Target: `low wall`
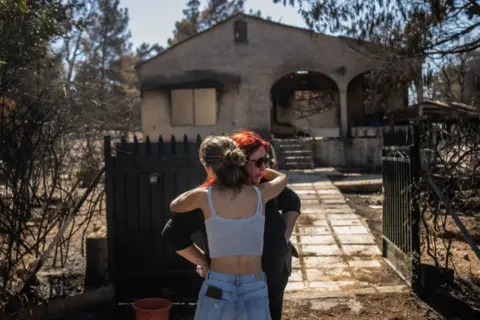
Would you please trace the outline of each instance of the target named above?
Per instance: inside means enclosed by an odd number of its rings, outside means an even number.
[[[381,167],[381,158],[382,138],[378,136],[376,137],[352,137],[348,138],[334,137],[316,137],[313,144],[314,158],[316,166],[341,167],[370,167],[374,169]]]

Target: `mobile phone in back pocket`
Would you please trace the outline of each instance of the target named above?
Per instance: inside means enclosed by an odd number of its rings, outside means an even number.
[[[214,286],[209,285],[207,288],[206,294],[205,294],[206,296],[214,299],[221,300],[222,298],[222,289]]]

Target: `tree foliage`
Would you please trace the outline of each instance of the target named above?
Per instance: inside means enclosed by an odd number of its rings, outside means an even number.
[[[105,133],[111,134],[132,129],[132,111],[137,94],[134,66],[139,59],[163,48],[156,45],[143,44],[136,52],[131,48],[128,24],[128,11],[122,8],[118,0],[52,0],[46,1],[0,0],[0,134],[0,314],[15,312],[26,303],[36,303],[45,297],[45,285],[38,281],[26,282],[27,278],[35,280],[36,271],[31,264],[42,256],[54,236],[82,197],[84,188],[102,168],[102,138]],[[69,244],[72,236],[86,231],[93,214],[101,213],[103,190],[101,185],[90,195],[66,233],[55,246],[55,254],[47,259],[48,267],[65,267],[69,262]]]
[[[448,54],[472,51],[480,47],[480,35],[477,30],[480,25],[480,4],[474,0],[376,0],[368,1],[356,0],[348,1],[326,0],[309,1],[289,0],[273,0],[274,3],[280,3],[292,5],[298,4],[299,10],[308,26],[318,31],[349,36],[360,39],[374,41],[410,54]]]
[[[175,28],[173,32],[174,36],[168,40],[168,45],[172,45],[176,43],[192,36],[215,25],[236,13],[244,11],[245,4],[245,0],[209,0],[205,7],[201,10],[200,5],[200,1],[196,0],[189,0],[183,12],[183,18],[175,23]]]

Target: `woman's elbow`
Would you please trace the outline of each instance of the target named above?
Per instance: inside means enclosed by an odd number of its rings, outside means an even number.
[[[174,201],[173,200],[170,204],[170,211],[174,213],[178,213],[179,212],[178,210],[178,206],[176,202]]]

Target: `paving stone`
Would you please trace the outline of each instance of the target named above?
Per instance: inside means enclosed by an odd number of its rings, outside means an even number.
[[[333,230],[338,234],[369,234],[370,232],[363,226],[333,226]]]
[[[331,195],[333,194],[341,196],[343,199],[343,196],[339,191],[338,189],[334,188],[330,189],[317,189],[316,192],[321,195]]]
[[[350,269],[340,268],[321,268],[323,269],[315,268],[308,268],[304,270],[308,281],[336,281],[340,279],[352,279],[352,274],[348,270]]]
[[[303,254],[315,254],[320,256],[341,255],[343,254],[342,251],[338,245],[334,244],[330,245],[302,245],[301,248]]]
[[[352,277],[352,275],[348,268],[336,268],[332,269],[323,269],[324,274],[326,277],[333,278],[337,278],[335,279],[342,278],[347,278]]]
[[[374,237],[370,234],[361,235],[349,234],[337,234],[337,238],[338,238],[340,243],[343,244],[375,244]]]
[[[300,190],[295,190],[295,191],[299,196],[302,195],[316,195],[316,190],[314,189],[298,189]]]
[[[359,217],[356,214],[352,213],[341,214],[333,213],[326,213],[328,214],[328,218],[332,220],[358,220]]]
[[[329,178],[325,178],[325,180],[321,181],[314,182],[312,183],[316,188],[323,189],[334,189],[338,191],[338,190],[331,182],[331,181],[327,179]]]
[[[318,202],[318,196],[315,194],[300,194],[298,195],[301,201],[302,200],[317,200]]]
[[[292,183],[288,184],[289,187],[295,190],[310,190],[314,189],[313,184],[311,183]]]
[[[303,258],[305,263],[306,268],[345,268],[348,266],[347,265],[341,257],[335,256],[324,256],[320,257],[305,257]]]
[[[381,267],[381,263],[377,260],[350,260],[352,261],[348,261],[348,265],[352,268],[379,268]]]
[[[336,242],[333,236],[334,235],[315,235],[313,236],[297,236],[297,239],[301,245],[312,244],[335,244]]]
[[[324,213],[327,214],[333,214],[344,215],[353,214],[353,210],[352,212],[351,208],[347,209],[343,208],[339,208],[319,206],[319,211]],[[303,209],[302,210],[303,212]]]
[[[314,215],[311,219],[309,219],[308,223],[304,222],[306,223],[302,222],[304,221],[303,219],[299,221],[297,219],[297,225],[302,226],[314,226],[319,227],[324,226],[328,226],[328,222],[326,219],[322,219],[322,216],[321,216],[317,218],[316,219]]]
[[[309,287],[311,288],[320,289],[321,291],[326,290],[339,290],[340,288],[336,282],[328,282],[324,281],[322,282],[312,281],[314,282],[309,282]]]
[[[376,245],[342,245],[342,248],[346,255],[354,255],[356,256],[361,255],[371,256],[380,255],[381,253],[379,249]]]
[[[362,226],[362,224],[360,220],[356,219],[352,220],[348,220],[342,219],[343,220],[330,219],[330,222],[332,226]]]
[[[346,201],[343,199],[337,198],[339,199],[321,199],[322,204],[346,204]]]
[[[285,291],[293,291],[300,290],[304,289],[304,286],[303,282],[291,282],[289,281],[286,286]]]
[[[321,199],[338,200],[345,200],[345,198],[340,194],[318,194],[319,198]]]
[[[302,214],[316,213],[323,214],[325,216],[326,213],[318,206],[308,206],[306,207],[302,206],[301,211]]]
[[[302,282],[304,281],[301,270],[299,269],[294,269],[296,270],[292,270],[291,276],[289,277],[289,281],[294,282]]]
[[[318,208],[320,204],[320,200],[318,199],[303,199],[299,200],[301,201],[302,210],[303,212],[303,208],[308,207]]]
[[[296,231],[293,233],[296,235],[313,235],[328,234],[332,234],[332,233],[331,229],[327,226],[320,227],[312,226],[303,226],[299,225],[298,230],[299,228],[298,232]]]
[[[346,204],[329,204],[321,203],[321,208],[324,209],[329,210],[327,209],[334,210],[342,210],[339,212],[344,213],[349,213],[353,212],[351,208],[351,207]]]
[[[298,258],[293,258],[292,261],[292,269],[300,269],[301,267],[300,259]]]

